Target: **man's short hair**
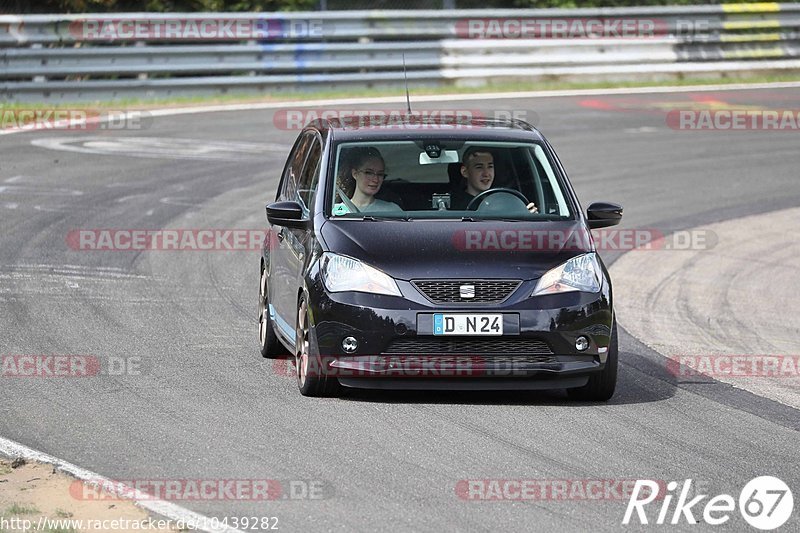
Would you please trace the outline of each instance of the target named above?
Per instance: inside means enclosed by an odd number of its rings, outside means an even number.
[[[489,149],[484,147],[476,146],[471,146],[465,151],[462,157],[462,163],[465,167],[468,163],[469,159],[479,153],[487,153],[492,156],[492,159],[494,159],[494,153]]]

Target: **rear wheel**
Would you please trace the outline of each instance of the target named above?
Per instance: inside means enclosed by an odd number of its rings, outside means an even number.
[[[601,372],[597,372],[591,375],[587,384],[581,387],[568,389],[567,392],[571,399],[590,401],[608,401],[613,395],[616,387],[618,368],[618,343],[616,319],[612,326],[611,337],[605,366]]]
[[[275,333],[273,328],[273,324],[268,312],[267,281],[267,273],[265,267],[262,262],[260,279],[259,294],[258,319],[260,349],[261,355],[266,358],[274,358],[283,355],[288,355],[289,353],[282,344]]]
[[[327,370],[320,365],[318,361],[313,360],[310,351],[310,324],[305,296],[301,296],[298,306],[295,347],[295,359],[298,387],[302,395],[316,397],[335,396],[339,391],[339,383],[335,377],[327,375]]]

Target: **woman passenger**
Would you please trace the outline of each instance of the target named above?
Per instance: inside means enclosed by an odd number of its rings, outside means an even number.
[[[360,212],[381,211],[402,211],[401,207],[395,203],[375,198],[375,196],[380,190],[386,176],[384,160],[379,151],[373,147],[352,148],[347,155],[345,164],[343,164],[337,180],[339,188],[347,195],[350,200]],[[347,212],[343,204],[336,204],[333,214],[343,214]]]

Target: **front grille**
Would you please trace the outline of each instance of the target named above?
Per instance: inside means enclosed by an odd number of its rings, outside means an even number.
[[[450,355],[481,355],[496,354],[500,356],[515,357],[537,355],[552,355],[553,353],[547,343],[536,339],[512,339],[458,338],[417,337],[395,339],[383,353],[390,354],[439,355],[443,354]]]
[[[413,280],[412,284],[433,303],[498,303],[507,299],[521,284],[521,280]],[[462,287],[469,292],[474,288],[474,297],[462,297]]]

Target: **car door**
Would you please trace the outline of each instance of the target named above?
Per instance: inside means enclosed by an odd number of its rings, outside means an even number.
[[[297,278],[296,242],[296,238],[286,238],[293,234],[288,228],[280,226],[272,226],[271,230],[277,235],[277,246],[271,251],[269,266],[270,290],[270,304],[273,308],[275,323],[280,333],[290,341],[294,342],[296,303],[297,288],[296,283]],[[300,176],[310,148],[315,138],[314,132],[304,132],[298,138],[287,161],[280,183],[276,201],[297,201]]]
[[[313,246],[313,230],[295,229],[286,228],[284,242],[286,253],[285,259],[291,278],[288,284],[291,294],[287,294],[287,306],[291,303],[292,310],[296,311],[298,291],[301,286],[307,259]],[[308,148],[308,153],[298,183],[293,200],[298,202],[302,206],[304,213],[304,218],[312,218],[313,202],[319,180],[322,150],[322,141],[315,132]]]

